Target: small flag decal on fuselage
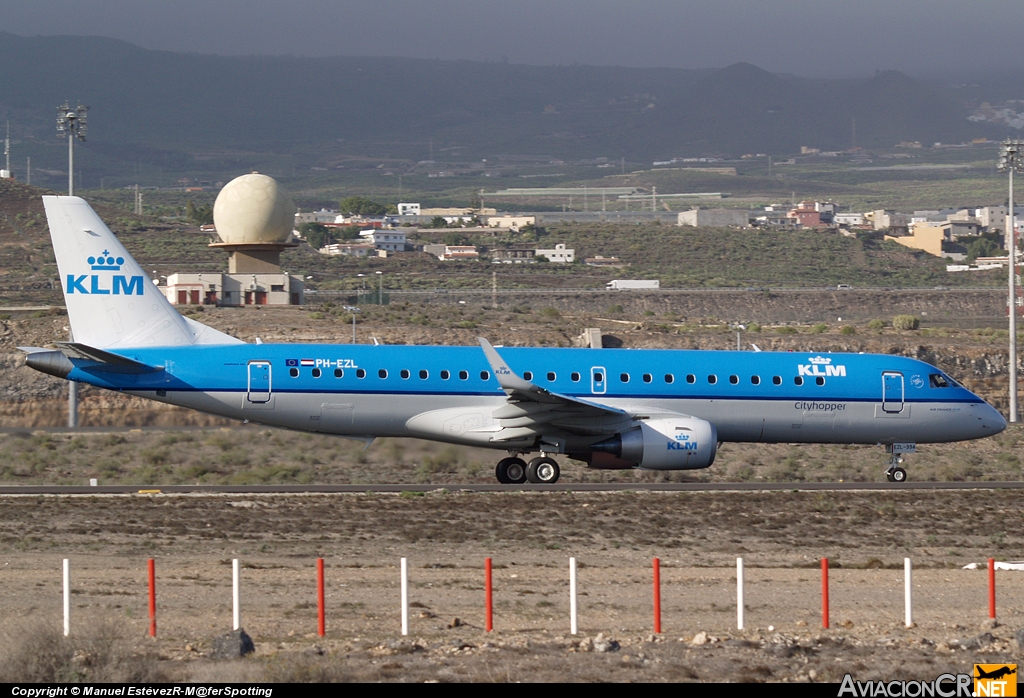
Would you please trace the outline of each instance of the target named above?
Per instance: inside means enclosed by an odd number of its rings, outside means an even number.
[[[300,365],[303,366],[314,366],[315,364],[315,360],[313,359],[301,359],[300,361]]]
[[[286,366],[291,367],[295,367],[299,365],[297,359],[286,359]]]

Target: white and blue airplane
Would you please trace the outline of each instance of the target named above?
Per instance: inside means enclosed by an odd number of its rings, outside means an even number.
[[[479,346],[387,346],[347,344],[249,344],[179,314],[93,210],[79,197],[45,196],[44,203],[74,340],[54,343],[57,350],[27,347],[27,365],[49,375],[248,422],[372,441],[378,437],[410,437],[508,451],[495,468],[499,483],[555,483],[561,471],[554,455],[563,455],[599,469],[689,470],[710,467],[721,442],[884,444],[891,456],[886,474],[891,482],[906,480],[901,454],[915,452],[916,444],[985,438],[1005,430],[1006,420],[992,407],[935,366],[900,356],[845,353],[533,348],[496,348],[482,338]],[[527,463],[522,455],[539,454]]]

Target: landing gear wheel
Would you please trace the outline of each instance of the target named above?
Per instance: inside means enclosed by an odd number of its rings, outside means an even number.
[[[496,467],[495,474],[498,481],[503,484],[520,484],[526,482],[527,478],[527,464],[521,458],[507,458],[500,460]]]
[[[890,482],[894,482],[901,483],[906,481],[907,475],[906,471],[903,468],[899,467],[903,461],[903,457],[897,454],[893,454],[890,459],[889,466],[886,471],[887,480]]]
[[[527,480],[532,483],[539,484],[553,484],[558,481],[560,474],[560,469],[558,463],[551,458],[543,457],[531,459],[528,465],[526,471]]]

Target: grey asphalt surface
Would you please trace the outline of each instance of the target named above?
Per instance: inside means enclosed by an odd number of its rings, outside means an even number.
[[[180,485],[48,486],[0,486],[0,496],[37,495],[224,494],[315,494],[430,492],[435,491],[501,492],[510,491],[546,492],[604,492],[627,491],[688,492],[821,491],[958,490],[1005,490],[1024,489],[1024,482],[906,482],[902,483],[874,482],[803,482],[799,483],[664,483],[648,484],[626,483],[561,483],[553,485],[450,484],[442,485],[418,484],[336,485]]]

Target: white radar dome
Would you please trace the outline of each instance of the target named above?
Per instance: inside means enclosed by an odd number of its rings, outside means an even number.
[[[237,244],[282,244],[288,242],[294,225],[295,206],[292,199],[272,177],[253,173],[241,176],[228,183],[217,196],[213,211],[214,223],[219,237],[224,243]]]

